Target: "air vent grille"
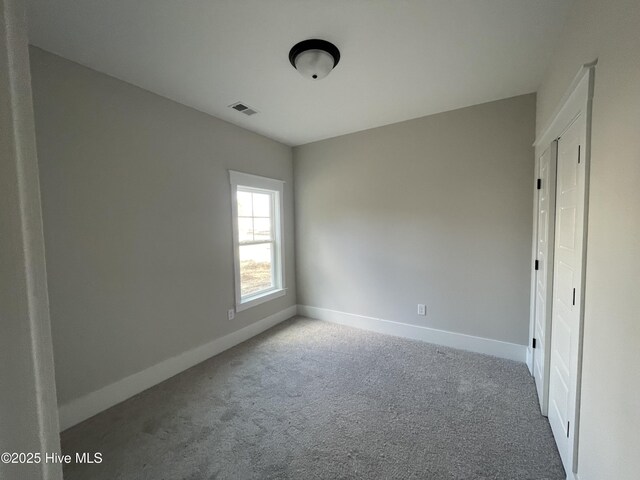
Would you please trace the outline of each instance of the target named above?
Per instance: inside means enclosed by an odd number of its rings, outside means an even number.
[[[242,102],[236,102],[230,105],[229,106],[229,107],[235,110],[248,116],[251,116],[255,114],[260,113],[257,110],[249,106],[246,103]]]

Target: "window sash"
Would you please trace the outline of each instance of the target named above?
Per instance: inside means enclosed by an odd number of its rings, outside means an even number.
[[[238,286],[240,290],[240,298],[242,303],[249,301],[254,298],[263,296],[271,292],[276,291],[281,289],[277,273],[277,263],[278,259],[277,244],[275,240],[270,240],[268,241],[262,241],[242,242],[238,243],[238,259],[239,277]],[[240,254],[240,249],[244,246],[263,245],[268,243],[271,247],[270,252],[270,270],[271,286],[260,290],[255,291],[245,295],[241,293],[243,288],[241,267]]]
[[[238,245],[241,246],[257,245],[261,244],[270,243],[275,245],[275,240],[255,240],[251,241],[244,241],[238,242]]]
[[[236,211],[236,217],[234,220],[238,226],[239,230],[239,219],[251,219],[252,223],[252,235],[254,239],[253,241],[238,241],[238,244],[250,244],[250,242],[259,242],[276,241],[276,230],[277,226],[276,221],[276,205],[279,191],[258,188],[241,185],[236,185],[236,203],[237,201],[237,193],[242,192],[256,194],[268,195],[270,204],[269,206],[270,216],[246,215],[239,215]],[[266,219],[270,220],[269,238],[255,240],[255,220],[257,219]],[[253,196],[252,199],[252,213],[254,212],[253,205]]]
[[[270,275],[271,285],[266,288],[248,293],[247,295],[240,294],[241,300],[245,302],[252,299],[252,298],[259,297],[268,293],[279,289],[278,285],[278,281],[276,277],[276,261],[277,255],[276,250],[276,243],[273,241],[268,241],[264,242],[253,242],[249,244],[239,244],[238,250],[244,246],[248,246],[266,244],[271,244],[270,255]],[[240,271],[239,287],[241,293],[243,288],[241,272]],[[240,252],[239,253],[239,258],[241,257]],[[242,266],[239,265],[241,271]]]

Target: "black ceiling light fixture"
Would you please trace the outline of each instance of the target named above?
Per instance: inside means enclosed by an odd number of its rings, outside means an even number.
[[[309,39],[298,43],[292,47],[289,53],[289,59],[294,68],[299,71],[303,77],[313,80],[319,80],[327,76],[338,63],[340,59],[340,53],[337,47],[328,41],[317,39]]]

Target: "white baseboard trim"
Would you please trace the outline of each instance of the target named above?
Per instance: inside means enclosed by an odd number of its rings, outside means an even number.
[[[307,317],[390,335],[428,342],[449,347],[456,348],[522,362],[526,362],[526,346],[490,339],[408,324],[327,309],[303,305],[298,305],[298,314]]]
[[[77,424],[181,372],[207,359],[235,346],[296,315],[297,307],[294,305],[225,336],[163,361],[153,366],[72,401],[59,407],[60,429],[64,430]]]

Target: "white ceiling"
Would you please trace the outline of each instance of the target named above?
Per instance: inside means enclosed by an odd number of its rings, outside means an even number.
[[[553,47],[558,38],[571,0],[133,0],[29,0],[30,42],[39,47],[289,145],[296,145],[439,112],[536,91]],[[314,82],[303,78],[289,65],[288,52],[295,43],[308,38],[322,38],[335,44],[341,50],[341,62],[327,78]],[[261,111],[250,118],[227,107],[240,100]]]

